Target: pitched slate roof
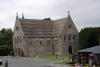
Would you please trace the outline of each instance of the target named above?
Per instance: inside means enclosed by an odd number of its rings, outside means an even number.
[[[62,18],[54,21],[55,22],[54,25],[54,32],[55,36],[58,36],[62,34],[64,27],[64,26],[67,21],[68,17],[64,17],[66,18]]]
[[[28,37],[54,37],[55,35],[58,36],[62,33],[64,26],[65,23],[67,19],[67,17],[64,18],[63,18],[56,20],[49,20],[41,19],[43,20],[31,19],[19,19],[20,24],[21,24],[24,35]]]
[[[96,53],[100,53],[100,45],[99,45],[97,46],[96,46],[84,49],[80,50],[77,51],[79,52],[90,52],[96,54]]]
[[[53,21],[47,20],[43,20],[29,19],[19,19],[19,21],[21,24],[24,34],[29,37],[53,37]]]

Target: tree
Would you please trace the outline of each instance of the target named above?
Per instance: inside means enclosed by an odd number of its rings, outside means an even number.
[[[8,55],[13,49],[12,39],[13,33],[11,29],[7,29],[3,28],[0,32],[0,55]]]
[[[100,27],[97,27],[93,28],[86,28],[82,29],[79,33],[79,39],[80,45],[80,49],[82,49],[94,46],[98,45],[100,42]]]

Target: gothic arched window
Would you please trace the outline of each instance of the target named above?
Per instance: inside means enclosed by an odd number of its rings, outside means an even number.
[[[68,35],[68,40],[71,40],[71,34]]]
[[[22,39],[20,35],[19,39],[21,43],[22,41]]]
[[[29,43],[30,47],[32,45],[32,41],[30,39]]]
[[[21,36],[18,36],[14,37],[15,44],[16,43],[22,42],[22,40]]]
[[[41,46],[41,42],[40,40],[40,44]]]
[[[64,36],[64,41],[66,38],[66,36]]]
[[[19,29],[17,25],[16,28],[17,32]]]
[[[16,43],[20,42],[19,41],[18,35],[15,39]]]
[[[76,35],[74,33],[73,38],[73,40],[76,40]]]
[[[67,38],[67,33],[64,37],[64,40],[68,39]]]
[[[47,44],[50,45],[50,40],[47,40]]]

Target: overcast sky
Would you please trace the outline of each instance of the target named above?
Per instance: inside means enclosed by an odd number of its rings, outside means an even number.
[[[70,14],[78,30],[81,31],[79,30],[85,27],[100,27],[100,0],[0,0],[0,29],[5,28],[11,28],[13,29],[15,22],[16,16],[16,12],[18,12],[20,18],[23,10],[23,12],[26,19],[27,18],[42,19],[46,17],[51,17],[51,19],[54,19],[52,20],[60,18],[65,17],[69,14],[67,12],[69,9],[70,13]]]

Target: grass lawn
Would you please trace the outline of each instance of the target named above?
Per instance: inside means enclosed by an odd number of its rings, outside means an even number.
[[[63,60],[69,59],[69,56],[67,55],[40,55],[39,54],[38,59],[50,60],[55,59],[65,59]],[[32,57],[35,58],[37,58],[37,56]]]
[[[64,62],[56,62],[53,64],[61,64],[66,65],[67,63],[63,61]]]

